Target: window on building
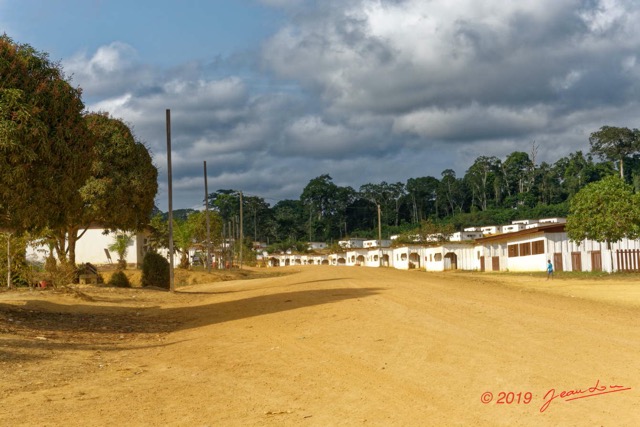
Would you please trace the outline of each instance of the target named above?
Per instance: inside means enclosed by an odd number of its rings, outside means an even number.
[[[512,244],[514,245],[508,245],[508,257],[518,257],[519,255],[518,245],[516,244]]]
[[[544,240],[537,240],[539,241],[535,241],[531,242],[532,248],[532,255],[544,254]]]
[[[521,256],[527,256],[531,255],[531,243],[529,242],[525,242],[527,243],[521,243],[519,246],[520,257]]]

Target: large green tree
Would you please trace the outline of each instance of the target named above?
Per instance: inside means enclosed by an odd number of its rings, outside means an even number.
[[[82,114],[84,108],[80,89],[74,88],[67,82],[59,64],[51,62],[46,54],[38,51],[26,44],[18,44],[3,34],[0,38],[0,225],[16,230],[37,230],[48,226],[54,228],[62,226],[67,223],[69,215],[77,205],[82,204],[78,191],[89,175],[93,155],[92,144]]]
[[[491,193],[495,191],[495,187],[493,183],[500,168],[501,163],[499,159],[495,157],[479,156],[474,163],[467,171],[465,175],[465,179],[472,192],[472,203],[482,210],[487,210],[488,206],[488,201],[492,198]]]
[[[428,217],[433,214],[437,214],[437,208],[438,204],[437,193],[438,187],[440,182],[435,178],[431,176],[426,177],[412,178],[408,179],[405,187],[407,191],[410,202],[411,221],[415,224]]]
[[[274,228],[273,232],[274,236],[277,241],[299,241],[305,234],[303,226],[305,222],[304,208],[303,203],[299,200],[282,200],[275,204],[272,210],[274,221]]]
[[[207,202],[210,208],[218,212],[222,218],[224,222],[230,221],[239,216],[240,210],[240,198],[239,191],[228,189],[220,189],[213,193],[209,193]]]
[[[406,199],[407,192],[404,183],[399,182],[390,184],[384,181],[378,184],[365,184],[360,187],[359,192],[359,196],[363,199],[367,200],[377,206],[380,206],[382,219],[381,220],[384,225],[398,225],[400,220],[400,210],[403,203]]]
[[[56,250],[60,259],[68,258],[71,263],[75,263],[75,244],[90,224],[98,224],[109,229],[130,230],[140,230],[148,224],[154,207],[154,199],[157,192],[157,170],[145,145],[136,139],[128,126],[123,122],[104,113],[89,113],[85,117],[86,126],[93,141],[93,160],[91,164],[90,175],[79,190],[81,204],[74,205],[74,209],[70,209],[67,222],[53,231],[56,239]]]
[[[343,190],[334,183],[328,174],[324,174],[311,180],[303,190],[300,199],[305,210],[305,215],[307,219],[307,229],[309,241],[319,239],[328,240],[340,233],[346,214],[345,210],[350,203],[354,194],[353,190],[349,188]]]
[[[439,204],[439,208],[443,211],[445,215],[452,215],[463,212],[465,201],[465,190],[463,180],[456,178],[456,174],[454,170],[450,169],[446,169],[441,174],[442,178],[438,190],[438,199],[443,201],[443,203]]]
[[[617,162],[621,179],[625,179],[624,172],[624,162],[626,158],[640,151],[640,131],[637,129],[632,129],[608,126],[602,126],[600,130],[592,133],[589,139],[591,146],[591,151],[602,158]]]
[[[244,203],[244,235],[251,238],[255,241],[266,241],[270,231],[269,227],[272,222],[271,214],[269,209],[269,205],[263,198],[255,196],[245,196],[243,201]]]
[[[566,227],[568,236],[572,241],[579,242],[586,239],[607,243],[608,247],[625,237],[633,239],[640,237],[640,195],[633,193],[633,188],[622,181],[619,177],[613,175],[588,185],[578,192],[570,201],[569,214]]]

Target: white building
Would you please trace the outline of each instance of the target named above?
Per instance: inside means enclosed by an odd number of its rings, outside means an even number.
[[[502,232],[502,227],[500,226],[485,226],[480,228],[480,229],[484,236],[490,235],[494,235]]]
[[[509,233],[519,231],[526,228],[526,225],[521,223],[517,224],[513,223],[509,225],[502,226],[502,232],[505,233]]]
[[[101,227],[93,226],[85,230],[81,238],[77,240],[75,248],[76,258],[76,264],[90,263],[96,265],[116,264],[118,261],[118,254],[107,249],[114,243],[115,233],[105,234],[105,229]],[[148,242],[148,234],[141,232],[134,234],[131,242],[128,248],[125,259],[128,265],[138,267],[142,265],[143,259],[146,252],[146,246]],[[49,248],[45,246],[37,246],[35,247],[28,247],[26,254],[27,258],[34,261],[43,262],[49,256]]]
[[[423,267],[424,252],[425,248],[421,246],[409,245],[394,248],[391,258],[391,264],[394,268],[404,270],[424,268]]]
[[[346,240],[341,240],[338,242],[339,246],[343,248],[344,249],[359,248],[363,248],[364,246],[364,241],[367,239],[361,238],[350,238]]]
[[[456,232],[450,235],[449,241],[453,242],[470,241],[483,237],[483,233],[480,231],[465,231],[460,232]]]
[[[425,248],[424,252],[424,267],[426,271],[466,270],[480,270],[480,264],[479,258],[474,250],[475,245],[471,243],[443,243],[445,244]]]
[[[326,249],[328,246],[326,242],[309,242],[309,246],[308,246],[310,250],[319,250]]]
[[[381,248],[390,247],[391,245],[391,240],[386,240],[382,239],[384,240],[365,240],[363,243],[363,247],[366,248]]]
[[[611,245],[610,250],[606,244],[587,240],[577,243],[570,241],[565,230],[565,223],[558,222],[525,229],[518,232],[493,236],[488,236],[477,241],[481,265],[481,271],[544,271],[548,260],[552,261],[555,271],[603,271],[607,272],[618,271],[640,271],[640,240],[634,240],[624,239]]]

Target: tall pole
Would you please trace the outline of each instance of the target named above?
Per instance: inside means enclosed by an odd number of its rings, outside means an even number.
[[[223,269],[226,268],[226,264],[227,256],[226,252],[227,250],[226,246],[227,244],[226,237],[227,223],[223,223],[222,230],[222,241],[223,243],[220,252],[220,259],[219,268]]]
[[[10,245],[11,233],[7,233],[7,287],[12,289],[11,272],[11,252]]]
[[[379,203],[377,203],[377,207],[378,223],[378,241],[379,241],[378,245],[380,246],[382,245],[381,232],[381,208]]]
[[[239,192],[240,200],[240,220],[239,229],[240,239],[239,260],[239,265],[240,269],[242,269],[243,257],[243,236],[244,238],[243,231],[243,195],[242,191]]]
[[[174,278],[174,273],[173,224],[172,190],[172,173],[171,150],[171,128],[170,109],[166,109],[166,127],[167,141],[168,183],[168,221],[169,243],[169,260],[170,282],[170,291],[175,293]]]
[[[205,194],[205,203],[206,225],[206,254],[207,272],[210,273],[211,271],[210,246],[210,225],[208,205],[208,187],[207,172],[207,168],[206,161],[204,161],[204,172]]]

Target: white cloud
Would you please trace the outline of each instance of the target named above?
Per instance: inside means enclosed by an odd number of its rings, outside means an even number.
[[[208,160],[210,189],[239,188],[267,198],[297,198],[308,180],[328,172],[337,184],[357,187],[367,182],[394,181],[429,175],[438,177],[443,169],[452,168],[463,174],[478,155],[505,156],[514,150],[528,151],[533,140],[541,145],[540,160],[553,162],[569,152],[588,149],[588,134],[606,124],[638,127],[640,90],[637,54],[640,48],[640,35],[631,23],[637,22],[638,8],[630,1],[525,0],[516,2],[497,0],[327,0],[322,2],[275,0],[261,0],[264,5],[288,9],[289,21],[263,45],[260,70],[243,68],[241,72],[230,63],[205,67],[195,61],[167,70],[150,69],[129,45],[114,42],[90,54],[79,54],[64,64],[89,96],[100,99],[87,108],[105,110],[133,124],[135,133],[151,146],[161,173],[166,166],[165,109],[171,108],[175,179],[179,180],[181,198],[198,202],[201,198],[202,160]]]
[[[264,62],[282,77],[299,80],[313,91],[317,89],[331,109],[337,112],[377,112],[390,114],[433,106],[448,107],[450,103],[467,104],[473,101],[482,103],[534,105],[543,102],[555,102],[557,88],[569,89],[583,73],[600,73],[614,54],[631,46],[638,47],[639,33],[630,33],[629,20],[639,15],[637,9],[627,2],[605,7],[606,16],[620,17],[619,9],[624,7],[626,25],[617,29],[624,35],[624,44],[620,44],[621,36],[613,38],[592,33],[584,26],[585,14],[592,14],[597,22],[601,13],[594,9],[576,8],[573,1],[533,0],[515,2],[463,0],[454,2],[446,0],[425,2],[418,0],[396,1],[362,1],[341,6],[338,2],[331,3],[335,9],[326,14],[309,15],[308,19],[301,18],[282,29],[265,45]]]
[[[428,139],[443,140],[483,140],[525,134],[540,130],[549,125],[549,110],[543,106],[517,110],[494,106],[483,106],[477,103],[462,108],[448,109],[440,109],[432,108],[415,111],[399,117],[394,124],[394,130],[398,132],[411,132]]]
[[[625,17],[627,16],[629,3],[627,2],[615,0],[599,0],[594,7],[584,10],[580,14],[580,16],[592,32],[599,33],[604,33],[621,24],[624,24]]]
[[[62,62],[66,74],[72,75],[73,83],[78,85],[93,96],[107,96],[115,92],[130,91],[136,88],[150,83],[154,80],[153,73],[150,68],[139,64],[136,50],[128,44],[120,42],[114,42],[108,45],[99,47],[90,57],[86,52],[81,52]]]

